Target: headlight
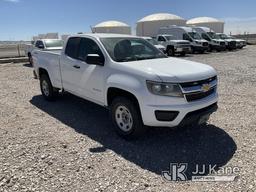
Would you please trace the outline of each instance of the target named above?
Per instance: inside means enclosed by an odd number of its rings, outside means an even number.
[[[179,97],[183,97],[183,95],[180,86],[177,84],[167,83],[163,83],[157,82],[147,81],[147,87],[149,91],[153,94],[157,95],[166,96]]]

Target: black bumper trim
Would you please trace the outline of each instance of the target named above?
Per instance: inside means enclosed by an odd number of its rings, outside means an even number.
[[[193,124],[198,124],[199,121],[202,116],[209,114],[209,115],[215,112],[216,110],[217,112],[218,107],[217,103],[215,103],[211,105],[202,109],[201,109],[194,111],[188,113],[184,118],[179,125],[180,126],[182,127],[187,126]]]

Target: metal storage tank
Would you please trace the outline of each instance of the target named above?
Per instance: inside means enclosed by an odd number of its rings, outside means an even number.
[[[158,32],[158,30],[162,27],[164,27],[172,25],[182,26],[186,25],[186,20],[179,16],[167,13],[159,13],[155,14],[149,15],[141,19],[137,22],[136,32],[137,36],[148,36],[153,37],[157,36]]]
[[[106,21],[101,23],[100,23],[92,27],[92,32],[95,33],[107,33],[124,34],[131,34],[131,27],[125,23],[117,21]]]
[[[194,18],[187,21],[187,25],[191,26],[195,26],[208,27],[217,33],[223,33],[224,31],[224,22],[219,20],[215,18],[209,17],[196,17],[198,18]]]

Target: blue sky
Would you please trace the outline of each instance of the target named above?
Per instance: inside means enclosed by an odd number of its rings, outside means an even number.
[[[68,33],[86,32],[90,32],[90,27],[102,21],[109,20],[119,20],[127,23],[135,28],[136,21],[145,16],[153,13],[164,12],[175,14],[187,19],[200,16],[206,16],[215,17],[226,21],[226,32],[241,33],[247,32],[256,33],[256,0],[124,0],[63,0],[0,0],[0,22],[1,20],[0,40],[29,40],[32,36],[40,33],[55,32],[62,34]]]

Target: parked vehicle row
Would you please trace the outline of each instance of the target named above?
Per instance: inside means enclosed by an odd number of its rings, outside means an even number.
[[[217,92],[217,72],[210,66],[199,63],[167,56],[153,45],[144,39],[136,36],[109,34],[81,34],[69,37],[65,43],[64,48],[60,51],[48,51],[40,49],[34,49],[32,52],[35,70],[39,78],[42,95],[46,100],[51,101],[55,99],[60,91],[66,91],[102,106],[107,107],[110,111],[113,124],[117,133],[123,137],[128,139],[136,137],[144,132],[145,126],[168,127],[199,125],[206,123],[210,115],[217,110],[218,93]],[[178,43],[173,45],[184,45]]]
[[[217,52],[228,50],[240,49],[246,46],[246,41],[238,39],[228,36],[224,34],[218,33],[213,32],[210,28],[204,27],[198,27],[176,26],[168,26],[160,28],[156,39],[159,45],[163,45],[165,47],[164,52],[169,56],[174,56],[176,53],[184,56],[185,54],[190,53],[203,53],[207,51],[211,52],[214,51],[219,51]],[[151,37],[146,37],[151,39]],[[156,45],[156,42],[153,43]]]

